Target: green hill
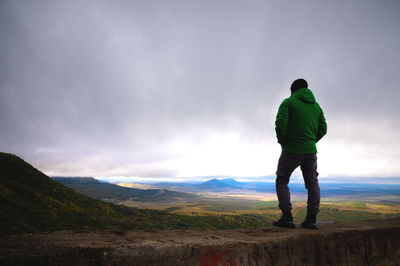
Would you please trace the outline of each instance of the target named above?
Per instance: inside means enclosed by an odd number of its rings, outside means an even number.
[[[14,155],[10,154],[0,153],[0,217],[0,231],[4,233],[11,232],[24,232],[47,231],[70,229],[78,230],[87,229],[108,229],[124,227],[125,223],[126,217],[141,216],[141,214],[138,210],[125,208],[121,206],[114,205],[95,200],[74,191],[52,180],[41,172]]]
[[[117,230],[140,229],[185,229],[189,228],[200,229],[219,229],[262,226],[270,223],[270,220],[258,215],[223,216],[192,216],[170,213],[163,211],[136,209],[104,202],[83,195],[53,180],[15,155],[0,152],[0,233],[5,234],[63,230]]]
[[[91,177],[52,177],[52,179],[75,190],[76,191],[85,195],[96,199],[112,201],[120,201],[129,200],[145,202],[176,202],[183,199],[186,201],[189,200],[199,199],[200,197],[194,194],[186,193],[163,189],[140,189],[125,187],[99,181]]]

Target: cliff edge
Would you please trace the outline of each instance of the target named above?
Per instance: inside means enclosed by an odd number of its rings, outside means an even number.
[[[123,231],[104,233],[76,233],[64,231],[57,232],[19,235],[0,236],[0,265],[7,265],[400,265],[400,218],[342,224],[336,223],[320,225],[320,230],[290,229],[267,227],[254,229],[206,231],[184,230],[152,231]]]

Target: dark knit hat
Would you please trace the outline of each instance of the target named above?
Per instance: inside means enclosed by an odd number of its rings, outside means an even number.
[[[290,90],[293,92],[301,88],[308,88],[308,84],[306,80],[302,79],[298,79],[294,81],[291,86]]]

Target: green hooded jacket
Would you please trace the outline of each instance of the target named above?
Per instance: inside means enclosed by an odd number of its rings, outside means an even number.
[[[318,103],[317,103],[313,94],[308,88],[301,88],[293,92],[290,97],[285,99],[280,106],[276,117],[275,128],[277,138],[282,147],[282,149],[288,152],[296,154],[308,154],[317,153],[316,144],[327,132],[327,126],[323,112]]]

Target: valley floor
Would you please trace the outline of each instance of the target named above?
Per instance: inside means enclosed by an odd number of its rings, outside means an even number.
[[[270,222],[280,216],[280,212],[277,201],[266,201],[247,199],[229,196],[229,197],[210,198],[195,202],[151,202],[125,201],[119,203],[131,207],[146,209],[164,210],[173,213],[191,215],[256,215],[254,219],[266,219]],[[322,201],[320,211],[318,218],[321,222],[352,222],[370,219],[376,219],[400,217],[400,204],[374,201],[367,202],[363,201],[348,201],[331,198]],[[297,201],[293,202],[293,216],[298,220],[303,219],[306,215],[306,198],[301,201]]]

